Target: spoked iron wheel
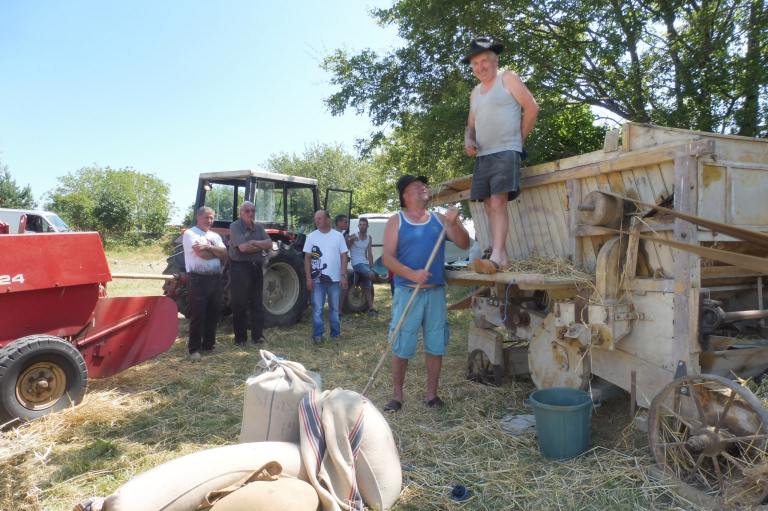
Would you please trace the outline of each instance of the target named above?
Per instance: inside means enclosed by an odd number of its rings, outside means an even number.
[[[768,412],[754,395],[746,388],[724,377],[713,375],[694,375],[678,379],[669,384],[653,399],[649,413],[649,443],[657,463],[667,474],[708,494],[714,494],[729,510],[763,504],[768,498]]]
[[[488,385],[501,386],[503,382],[503,373],[502,366],[498,365],[493,365],[484,351],[480,349],[475,349],[470,353],[467,364],[468,372],[467,379]]]

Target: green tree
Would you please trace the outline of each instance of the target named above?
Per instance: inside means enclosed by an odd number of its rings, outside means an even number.
[[[21,189],[12,178],[7,165],[0,165],[0,207],[18,209],[34,209],[36,205],[29,185]]]
[[[302,155],[282,153],[272,156],[264,165],[265,170],[285,174],[313,178],[318,180],[318,188],[321,204],[329,188],[353,190],[352,215],[356,216],[362,213],[385,211],[387,207],[388,191],[380,173],[375,165],[373,157],[358,158],[346,152],[340,144],[321,144],[315,143],[307,146]]]
[[[472,38],[486,34],[506,46],[499,63],[519,73],[542,107],[540,118],[525,145],[534,163],[599,149],[604,129],[595,126],[591,107],[599,107],[622,119],[685,128],[768,136],[768,21],[763,0],[599,0],[584,2],[571,0],[441,1],[399,0],[389,9],[372,10],[372,16],[385,25],[396,25],[405,45],[383,54],[366,49],[355,54],[339,49],[324,58],[324,68],[332,74],[331,82],[339,88],[325,101],[333,114],[340,115],[348,109],[369,115],[380,130],[366,147],[386,146],[392,153],[392,163],[409,172],[435,172],[439,178],[468,173],[471,163],[462,153],[469,94],[476,81],[469,67],[460,64]]]
[[[91,167],[85,167],[59,178],[59,186],[49,194],[50,198],[49,208],[56,212],[72,226],[79,230],[96,230],[103,234],[120,235],[136,231],[144,231],[152,233],[163,233],[169,220],[172,204],[169,199],[169,186],[153,175],[143,174],[131,168],[118,169]]]

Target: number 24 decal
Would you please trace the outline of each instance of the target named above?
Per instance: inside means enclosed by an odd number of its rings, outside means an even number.
[[[12,283],[24,283],[25,281],[23,274],[12,275],[0,275],[0,285],[9,285]]]

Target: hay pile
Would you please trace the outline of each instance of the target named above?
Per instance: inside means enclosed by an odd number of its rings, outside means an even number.
[[[594,280],[594,274],[585,271],[576,265],[569,259],[557,256],[541,256],[533,254],[527,259],[522,260],[516,259],[512,259],[508,260],[508,267],[505,271],[511,273],[525,273],[536,274],[564,280],[570,280],[578,283],[591,284]]]
[[[404,474],[404,490],[395,510],[453,509],[463,505],[465,509],[622,509],[651,508],[696,509],[647,476],[652,462],[645,437],[631,429],[625,402],[597,409],[593,419],[592,450],[576,460],[553,462],[541,458],[534,435],[514,438],[504,433],[498,422],[509,413],[531,413],[521,402],[534,390],[530,380],[508,381],[501,389],[466,381],[466,330],[470,312],[452,313],[452,340],[444,362],[441,395],[449,406],[431,411],[422,405],[426,387],[423,354],[416,355],[406,377],[406,398],[402,412],[388,417],[400,451]],[[96,495],[106,496],[131,477],[165,461],[202,449],[237,442],[241,417],[244,382],[258,363],[258,350],[253,344],[244,349],[232,346],[231,323],[227,319],[221,323],[219,352],[195,364],[186,359],[185,330],[169,352],[111,378],[92,381],[87,397],[80,406],[4,432],[0,438],[0,509],[19,511],[69,511],[79,500]],[[387,343],[387,317],[375,320],[362,316],[342,325],[343,340],[316,347],[311,344],[309,318],[292,328],[268,331],[272,352],[300,362],[322,375],[324,389],[339,387],[362,391]],[[381,407],[390,398],[391,378],[386,364],[368,396]],[[453,485],[464,484],[470,490],[470,500],[461,505],[448,499]],[[376,287],[378,311],[389,310],[385,285]]]

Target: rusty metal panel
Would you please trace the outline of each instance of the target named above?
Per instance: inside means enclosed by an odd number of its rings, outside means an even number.
[[[726,223],[743,226],[768,226],[768,211],[765,207],[766,185],[768,181],[768,170],[732,167],[729,169],[730,179],[730,187],[728,191],[729,213]]]
[[[701,166],[701,168],[698,179],[698,187],[699,191],[698,204],[699,216],[711,220],[724,223],[728,221],[726,216],[727,206],[727,170],[726,166],[706,164]]]

